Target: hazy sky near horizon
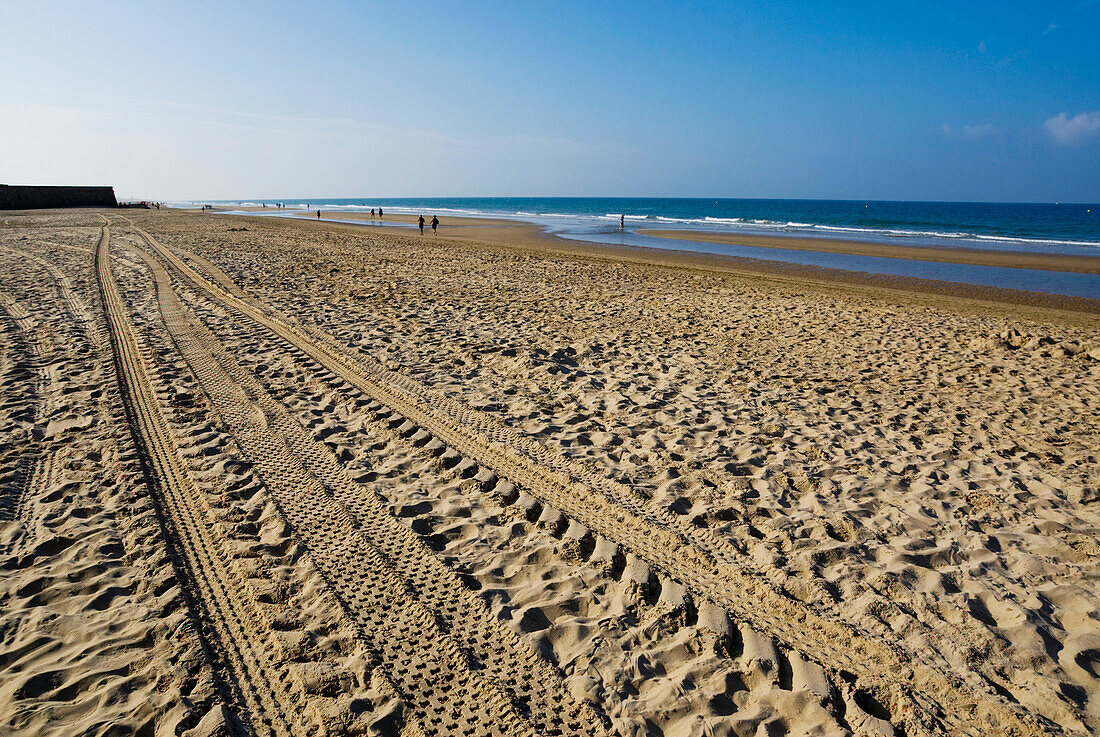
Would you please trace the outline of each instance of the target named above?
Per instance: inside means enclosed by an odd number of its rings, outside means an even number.
[[[113,184],[118,195],[161,199],[472,195],[679,196],[1099,202],[1100,180],[1100,0],[1033,2],[739,2],[735,3],[481,2],[186,3],[58,2],[8,3],[0,32],[0,184]]]

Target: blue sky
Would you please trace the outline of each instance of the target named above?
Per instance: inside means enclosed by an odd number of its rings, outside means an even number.
[[[773,197],[1100,202],[1100,0],[1053,2],[452,3],[415,0],[401,3],[145,3],[28,2],[9,5],[0,33],[0,89],[0,183],[111,183],[123,195],[169,199],[299,196],[571,195]]]

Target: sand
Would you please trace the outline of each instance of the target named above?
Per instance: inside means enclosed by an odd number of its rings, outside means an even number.
[[[4,214],[0,227],[0,732],[33,734],[748,735],[897,735],[1090,734],[1100,729],[1100,415],[1100,320],[1085,302],[1027,303],[1006,292],[850,282],[765,264],[551,242],[508,224],[462,223],[440,235],[289,219],[109,210]]]

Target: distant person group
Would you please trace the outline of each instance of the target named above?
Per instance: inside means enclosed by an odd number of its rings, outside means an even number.
[[[439,223],[437,216],[433,216],[430,225],[434,234],[437,234],[437,230]],[[421,215],[418,219],[418,224],[421,236],[424,232],[425,221],[424,217]]]

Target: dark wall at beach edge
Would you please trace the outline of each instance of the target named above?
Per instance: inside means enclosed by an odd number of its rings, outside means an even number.
[[[117,203],[112,186],[79,187],[75,186],[22,186],[0,185],[0,210],[88,207],[116,207]]]

